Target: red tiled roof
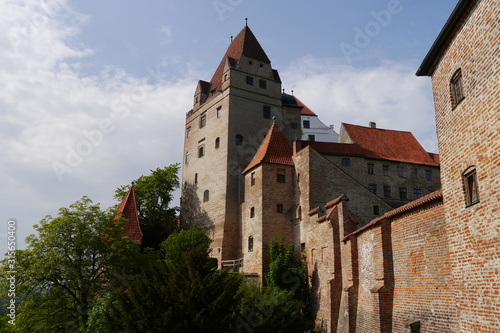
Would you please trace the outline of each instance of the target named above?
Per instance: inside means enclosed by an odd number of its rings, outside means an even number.
[[[138,216],[137,207],[133,186],[131,186],[129,190],[118,207],[115,216],[116,218],[120,216],[124,217],[127,221],[125,236],[134,241],[140,242],[138,243],[141,244],[143,235],[142,233]]]
[[[302,107],[301,111],[301,115],[312,116],[317,116],[313,111],[308,108],[305,104],[300,101],[297,97],[293,96],[297,104],[297,105]]]
[[[385,219],[393,217],[418,208],[423,205],[430,202],[434,201],[443,197],[442,189],[441,189],[427,195],[406,204],[390,211],[379,217],[373,220],[369,223],[361,228],[349,234],[342,239],[345,241],[350,237],[371,228],[379,223]]]
[[[243,55],[265,63],[270,63],[269,59],[254,35],[248,26],[245,26],[239,34],[234,39],[229,46],[226,52],[214,74],[210,82],[211,84],[211,90],[216,92],[221,91],[223,71],[228,57],[238,61]]]
[[[350,138],[362,148],[370,153],[370,157],[389,160],[427,165],[438,166],[438,164],[423,148],[415,138],[412,133],[408,132],[373,128],[342,123],[343,128]]]
[[[277,125],[273,124],[267,134],[253,158],[249,164],[242,173],[243,174],[262,163],[269,163],[293,166],[292,153],[293,155],[292,147],[279,129]]]

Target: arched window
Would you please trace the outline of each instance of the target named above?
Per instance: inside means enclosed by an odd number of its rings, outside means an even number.
[[[453,75],[450,81],[450,85],[451,99],[452,108],[456,107],[464,98],[462,80],[462,76],[461,69],[458,69]]]
[[[209,201],[209,190],[205,190],[203,196],[203,202],[205,202]]]
[[[248,252],[252,252],[253,250],[253,236],[249,236],[248,239]]]
[[[218,136],[215,141],[215,147],[217,150],[220,146],[220,139]]]

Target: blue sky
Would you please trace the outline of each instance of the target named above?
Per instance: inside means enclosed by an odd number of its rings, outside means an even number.
[[[337,130],[342,122],[367,125],[369,121],[377,122],[378,127],[411,131],[428,151],[437,151],[430,78],[415,77],[414,73],[455,6],[457,0],[321,1],[287,1],[212,0],[204,1],[127,0],[121,1],[7,0],[0,3],[0,152],[1,156],[0,173],[0,221],[15,218],[18,222],[19,248],[24,246],[24,238],[33,231],[32,226],[48,214],[56,216],[58,207],[67,206],[86,195],[106,208],[116,203],[112,198],[117,186],[128,183],[153,169],[181,161],[185,113],[190,109],[197,79],[209,80],[231,40],[245,26],[245,19],[281,76],[285,90],[291,90],[327,124],[333,124]],[[0,230],[0,251],[4,253],[5,231]]]

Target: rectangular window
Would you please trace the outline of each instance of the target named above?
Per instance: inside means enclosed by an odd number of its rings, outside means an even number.
[[[205,126],[206,124],[206,113],[205,113],[200,116],[200,120],[199,127],[201,128]]]
[[[388,185],[384,185],[384,197],[389,198],[392,196],[391,191],[391,187]]]
[[[377,185],[375,184],[369,184],[368,188],[370,192],[371,192],[376,195],[377,193]]]
[[[254,78],[251,76],[246,76],[246,83],[249,85],[253,85]]]
[[[308,120],[303,120],[303,128],[309,129],[310,127],[310,121]]]
[[[420,189],[413,189],[413,191],[414,199],[418,199],[418,198],[422,197],[422,190]]]
[[[376,215],[380,215],[380,207],[378,205],[374,205],[373,208],[373,214]]]
[[[400,199],[407,199],[407,188],[405,187],[400,187],[399,190]]]
[[[350,166],[351,164],[351,162],[350,158],[342,158],[341,162],[342,166]]]
[[[202,145],[198,147],[198,158],[200,158],[204,156],[205,154],[205,145]]]
[[[254,218],[255,216],[255,208],[253,207],[251,207],[250,212],[250,218]]]
[[[462,175],[463,179],[465,191],[466,199],[466,206],[472,205],[480,201],[479,194],[479,190],[476,170],[475,167],[471,167]]]
[[[188,127],[186,130],[186,137],[189,138],[190,138],[191,134],[191,127]]]
[[[259,80],[259,87],[263,89],[267,89],[267,81],[263,80]]]
[[[286,179],[285,178],[285,170],[281,169],[280,169],[278,170],[277,171],[277,182],[281,183],[285,183]]]
[[[252,172],[251,175],[251,186],[254,186],[255,184],[255,172]]]
[[[253,236],[249,236],[248,241],[248,252],[252,252],[253,250]]]
[[[293,121],[290,125],[292,129],[297,129],[298,127],[297,123],[294,122]]]
[[[368,162],[367,167],[368,174],[374,174],[374,165],[373,163],[369,163]]]
[[[385,176],[389,176],[389,166],[385,165],[383,165],[383,175]]]
[[[216,111],[217,113],[217,118],[220,118],[222,114],[222,106],[219,106],[216,110],[218,111]]]
[[[185,163],[188,164],[190,159],[190,155],[188,151],[185,156]]]
[[[240,146],[244,145],[243,144],[243,136],[239,135],[236,135],[235,138],[235,145]]]
[[[416,179],[418,178],[417,169],[413,168],[411,170],[411,177],[412,179]]]
[[[315,140],[315,135],[308,135],[308,141],[310,141],[314,142]]]
[[[398,177],[403,178],[405,177],[404,172],[404,167],[397,167],[397,169]]]
[[[277,213],[283,213],[283,204],[277,204]]]
[[[452,104],[452,108],[456,107],[464,98],[462,82],[462,78],[461,69],[460,69],[455,72],[450,82],[450,86],[452,101],[451,99]]]
[[[425,170],[425,177],[427,181],[432,181],[432,171],[430,170]]]
[[[263,118],[267,119],[271,119],[271,110],[270,106],[265,106],[267,105],[263,106]]]

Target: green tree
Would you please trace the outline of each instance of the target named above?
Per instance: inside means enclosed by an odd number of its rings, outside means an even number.
[[[203,231],[195,228],[173,233],[162,245],[162,249],[167,250],[164,260],[153,261],[127,288],[127,292],[118,294],[115,303],[110,302],[110,310],[108,316],[108,328],[110,332],[230,332],[236,325],[236,310],[239,303],[239,290],[242,280],[239,274],[216,269],[216,263],[208,257],[210,240]]]
[[[135,194],[140,222],[143,234],[143,248],[151,247],[149,248],[159,249],[160,244],[177,228],[177,220],[178,207],[171,207],[174,191],[179,188],[179,184],[178,173],[180,168],[179,164],[174,164],[169,166],[152,170],[150,176],[141,176],[130,184],[121,186],[115,191],[115,198],[120,201],[122,200],[131,185],[133,185]]]
[[[270,287],[266,287],[262,288],[254,284],[243,285],[241,290],[242,298],[239,307],[239,315],[237,319],[237,332],[282,333],[304,332],[313,327],[308,321],[303,311],[304,303],[296,299],[293,292]]]
[[[122,219],[114,219],[113,211],[103,211],[86,196],[81,199],[67,208],[61,208],[56,219],[48,216],[35,226],[38,235],[30,235],[27,239],[27,250],[16,250],[17,291],[18,306],[16,314],[16,326],[20,331],[33,332],[55,332],[82,331],[87,327],[88,316],[96,298],[114,286],[123,285],[122,278],[132,277],[135,260],[139,254],[139,245],[123,236],[126,221]],[[2,272],[4,276],[9,269],[7,258],[3,262]]]
[[[307,298],[307,288],[306,271],[304,263],[300,260],[294,250],[293,244],[291,242],[286,246],[283,240],[274,240],[269,243],[271,261],[269,268],[269,272],[266,277],[267,285],[272,288],[276,288],[282,290],[292,291],[297,299],[304,300]]]

